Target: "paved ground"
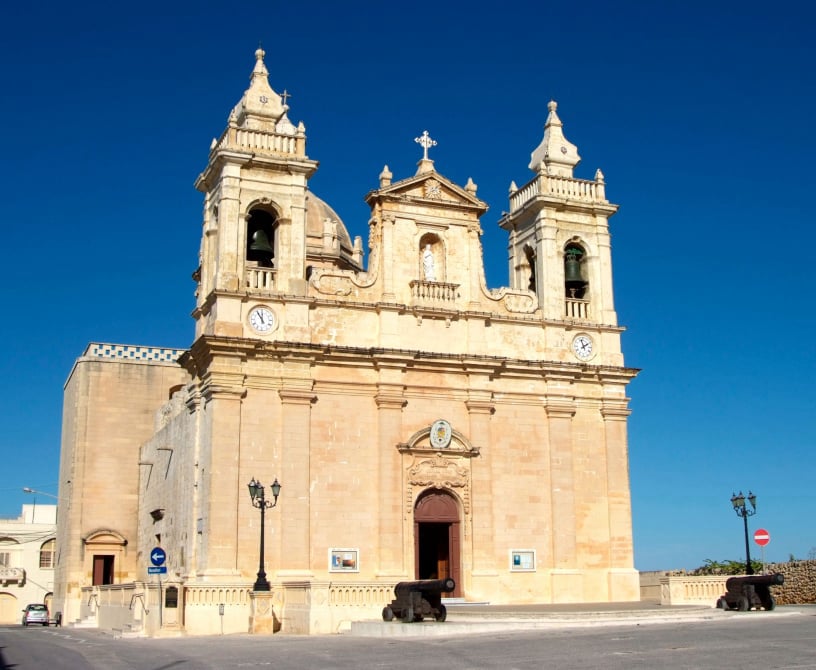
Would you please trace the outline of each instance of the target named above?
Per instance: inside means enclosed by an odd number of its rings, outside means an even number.
[[[710,606],[662,606],[656,603],[640,602],[622,603],[594,603],[546,605],[494,605],[447,604],[447,621],[441,623],[429,620],[407,624],[399,622],[368,621],[352,623],[349,633],[354,636],[395,638],[464,635],[550,629],[633,624],[642,625],[708,621],[719,622],[733,618],[759,615],[770,619],[801,614],[808,611],[816,615],[816,606],[778,608],[772,612],[755,611],[746,613],[720,610]]]
[[[423,638],[374,638],[349,635],[303,636],[279,635],[271,636],[239,635],[153,639],[118,639],[95,630],[12,626],[0,627],[0,670],[221,670],[265,668],[276,670],[342,670],[442,668],[449,670],[526,670],[532,668],[557,668],[561,670],[670,670],[709,669],[816,670],[816,606],[791,608],[782,607],[773,612],[725,612],[708,608],[710,619],[694,621],[695,611],[656,608],[616,609],[589,608],[584,611],[544,608],[512,608],[508,611],[485,610],[470,619],[524,626],[523,614],[549,627],[535,630],[511,629],[498,633],[451,634],[447,624],[391,624],[390,631],[432,629],[449,631],[448,635]],[[686,615],[687,620],[670,622],[667,616]],[[576,618],[570,622],[559,621],[569,614]],[[643,625],[662,622],[670,625]]]

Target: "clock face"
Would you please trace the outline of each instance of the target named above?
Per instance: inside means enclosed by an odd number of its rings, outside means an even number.
[[[249,324],[256,332],[265,334],[272,331],[276,323],[276,318],[274,312],[266,307],[256,307],[251,310],[249,317]]]
[[[592,357],[594,349],[593,341],[588,335],[578,335],[573,339],[572,348],[574,353],[578,359],[585,361]]]
[[[450,443],[452,435],[452,430],[449,422],[440,419],[434,422],[432,425],[429,438],[432,446],[435,448],[446,448]]]

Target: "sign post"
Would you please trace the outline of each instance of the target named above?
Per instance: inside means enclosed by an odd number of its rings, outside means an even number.
[[[765,572],[765,547],[770,541],[770,534],[766,529],[760,528],[755,531],[753,538],[756,544],[760,546],[762,551],[762,555],[763,573]]]
[[[150,560],[153,566],[148,566],[148,574],[156,574],[159,593],[159,625],[162,626],[163,622],[163,596],[161,586],[161,578],[159,575],[167,573],[167,568],[164,564],[166,560],[166,552],[160,547],[154,547],[150,553]]]

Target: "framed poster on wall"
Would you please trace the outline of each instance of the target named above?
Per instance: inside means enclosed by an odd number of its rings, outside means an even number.
[[[536,553],[534,549],[515,549],[510,551],[510,570],[516,572],[528,572],[535,571]]]
[[[329,572],[359,572],[359,550],[356,548],[329,548]]]

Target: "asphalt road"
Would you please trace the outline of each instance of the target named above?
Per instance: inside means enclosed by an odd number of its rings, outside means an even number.
[[[806,608],[799,614],[777,618],[763,617],[760,611],[725,620],[671,624],[598,626],[590,628],[565,628],[486,635],[422,638],[366,638],[343,636],[298,637],[281,635],[272,637],[243,635],[157,639],[115,639],[99,631],[15,626],[0,627],[0,670],[167,670],[173,668],[180,670],[273,668],[277,670],[321,668],[337,670],[379,668],[391,670],[432,668],[450,670],[486,669],[517,670],[535,668],[627,670],[637,668],[675,670],[694,668],[785,670],[816,670],[816,608]]]

